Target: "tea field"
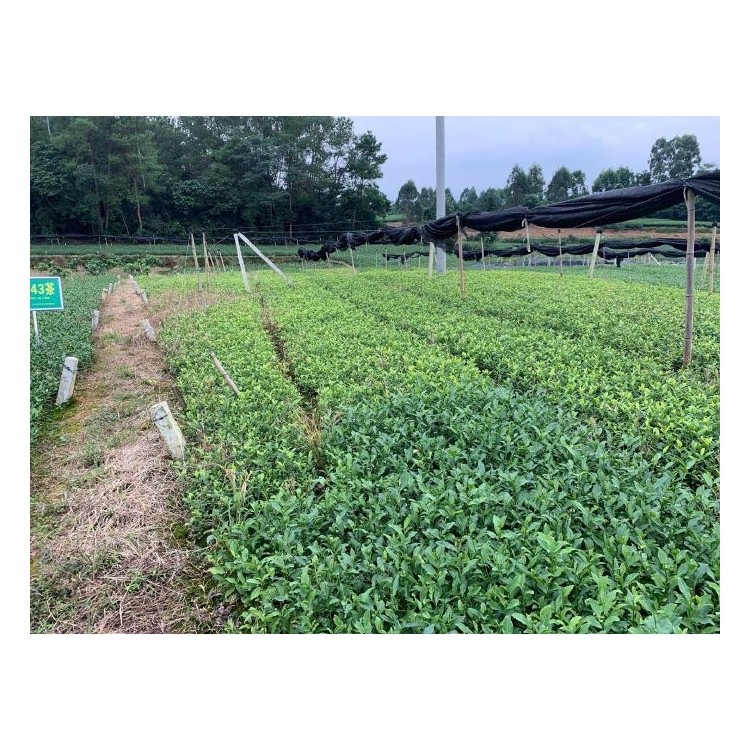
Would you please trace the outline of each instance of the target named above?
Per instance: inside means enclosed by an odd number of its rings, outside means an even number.
[[[73,356],[79,360],[79,366],[82,370],[92,358],[91,328],[92,312],[98,308],[102,290],[115,280],[115,275],[77,275],[61,279],[64,309],[60,311],[37,312],[40,341],[37,347],[32,323],[30,323],[30,442],[34,443],[42,426],[50,417],[60,381],[61,370],[66,357]]]
[[[184,400],[183,429],[189,444],[182,474],[191,532],[204,548],[217,589],[231,612],[229,632],[282,633],[719,633],[719,296],[696,291],[694,361],[686,371],[680,368],[685,293],[676,286],[565,274],[506,271],[468,273],[466,301],[459,296],[456,273],[428,279],[424,269],[366,270],[308,269],[293,273],[291,286],[269,271],[253,272],[248,295],[237,272],[211,275],[208,308],[201,310],[194,275],[139,276],[154,311],[168,311],[177,295],[195,300],[195,310],[167,315],[158,334]],[[241,391],[236,397],[211,362],[213,351]]]

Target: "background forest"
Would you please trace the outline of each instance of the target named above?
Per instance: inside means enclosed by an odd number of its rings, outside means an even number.
[[[287,236],[375,228],[388,217],[418,223],[435,217],[436,199],[434,187],[418,187],[412,179],[403,184],[393,204],[377,185],[387,157],[373,132],[354,133],[352,120],[345,117],[291,116],[149,117],[145,116],[59,117],[30,117],[30,235],[63,234],[146,236],[182,236],[194,229],[230,233],[236,229]],[[664,181],[712,169],[714,165],[702,163],[698,141],[694,134],[658,139],[651,149],[648,169],[638,173],[623,165],[605,169],[588,185],[585,173],[562,165],[547,182],[538,163],[524,169],[516,163],[503,186],[477,192],[474,187],[464,188],[457,198],[446,190],[446,212],[487,211],[522,205],[532,207],[600,191]],[[684,218],[684,207],[678,206],[655,215],[664,218]],[[718,220],[718,207],[700,206],[701,219]]]

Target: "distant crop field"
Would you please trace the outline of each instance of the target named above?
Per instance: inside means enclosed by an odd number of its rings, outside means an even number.
[[[249,294],[236,271],[203,275],[208,305],[201,309],[195,274],[148,275],[137,278],[162,322],[159,337],[184,400],[188,448],[184,475],[192,532],[204,547],[214,580],[232,614],[227,630],[257,633],[706,633],[719,632],[719,296],[696,291],[694,361],[688,369],[679,368],[685,295],[675,284],[641,283],[626,266],[598,277],[519,270],[467,273],[467,299],[460,299],[455,272],[428,279],[425,266],[353,271],[325,266],[289,269],[291,286],[267,269],[251,272]],[[241,392],[236,397],[213,365],[208,353],[214,352]],[[170,314],[176,299],[193,300],[195,311]]]

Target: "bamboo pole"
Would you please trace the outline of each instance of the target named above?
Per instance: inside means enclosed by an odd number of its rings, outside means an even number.
[[[238,396],[240,396],[240,392],[236,385],[218,359],[213,351],[210,354],[212,361],[214,365],[232,391]]]
[[[351,247],[349,249],[351,261],[352,270],[355,274],[356,272],[355,266],[354,262],[353,251]]]
[[[202,234],[203,241],[204,255],[207,259],[207,267],[212,273],[218,270],[218,262],[216,259],[215,255],[208,251],[206,240],[205,233]]]
[[[598,228],[596,235],[594,246],[591,257],[589,277],[593,277],[599,246],[602,234],[602,230]]]
[[[458,256],[459,284],[461,296],[464,300],[466,295],[465,290],[465,279],[464,266],[463,251],[461,231],[459,218],[456,214],[456,227],[459,251]]]
[[[710,296],[713,292],[715,259],[715,252],[717,228],[717,223],[714,221],[712,228],[712,236],[709,254],[709,280],[708,293]]]
[[[699,286],[702,287],[705,281],[709,263],[709,253],[705,253],[703,261],[702,266],[701,280],[700,278]]]
[[[208,257],[207,245],[206,244],[205,233],[202,233],[202,239],[204,259],[204,272],[206,280],[206,289],[208,292],[209,284],[209,279],[210,265]]]
[[[559,257],[559,261],[560,275],[563,276],[563,261],[562,254],[561,235],[561,231],[558,227],[558,239]]]
[[[693,276],[694,245],[695,237],[695,194],[693,190],[687,189],[685,199],[687,210],[687,242],[686,265],[686,292],[685,315],[685,334],[683,351],[682,366],[686,367],[691,363],[692,353],[693,321],[694,294],[693,285],[694,281]]]

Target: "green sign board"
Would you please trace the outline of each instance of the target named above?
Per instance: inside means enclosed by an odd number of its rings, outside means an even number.
[[[63,301],[61,283],[60,277],[30,277],[30,307],[31,311],[45,310],[63,310]]]

